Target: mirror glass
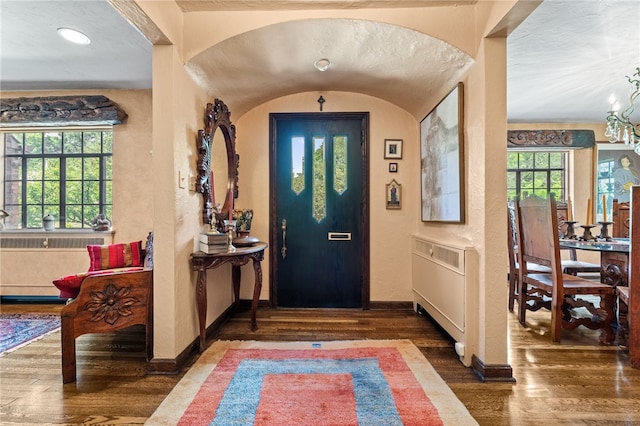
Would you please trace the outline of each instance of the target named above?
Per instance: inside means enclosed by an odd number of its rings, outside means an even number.
[[[215,204],[219,203],[224,212],[226,212],[226,207],[229,204],[227,199],[229,190],[229,171],[226,141],[225,141],[223,133],[220,128],[216,128],[212,139],[211,156],[211,161],[210,165],[214,178],[213,188]]]
[[[214,226],[220,229],[223,218],[226,218],[233,203],[232,199],[238,197],[238,157],[235,151],[235,127],[230,120],[230,113],[227,106],[219,99],[215,99],[215,103],[208,103],[205,109],[204,120],[204,128],[199,130],[196,139],[196,145],[198,154],[197,163],[198,176],[196,182],[196,191],[202,193],[203,203],[202,220],[204,224],[211,224],[213,219]],[[214,202],[221,205],[221,214],[216,218],[214,214]],[[228,192],[232,190],[232,195]]]

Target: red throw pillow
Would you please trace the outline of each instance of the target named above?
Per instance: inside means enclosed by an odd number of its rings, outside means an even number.
[[[109,274],[123,272],[131,272],[144,270],[144,267],[130,267],[126,268],[122,268],[110,270],[105,270],[93,271],[77,274],[70,275],[56,279],[52,282],[60,291],[60,299],[76,298],[79,293],[82,282],[87,276],[102,274]]]
[[[71,298],[75,298],[79,292],[81,283],[88,274],[89,273],[80,273],[66,276],[59,278],[53,281],[53,283],[60,291],[60,298],[63,299]]]
[[[143,260],[141,254],[142,241],[135,242],[114,244],[108,245],[88,245],[87,248],[90,259],[89,271],[92,271],[143,265]]]

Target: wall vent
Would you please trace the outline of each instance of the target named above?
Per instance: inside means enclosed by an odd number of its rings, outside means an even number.
[[[26,237],[6,237],[0,238],[0,248],[5,249],[81,249],[86,248],[87,245],[101,245],[105,244],[104,237],[74,237],[70,238]]]

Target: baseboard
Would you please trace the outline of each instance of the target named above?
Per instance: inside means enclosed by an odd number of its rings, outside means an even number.
[[[168,374],[178,374],[186,365],[190,365],[193,358],[198,355],[199,345],[199,335],[174,359],[165,359],[153,358],[148,364],[148,373],[157,375]],[[235,307],[232,305],[219,316],[206,330],[206,336],[207,340],[212,336],[231,315],[235,311]]]
[[[19,295],[14,296],[0,296],[0,304],[62,304],[66,304],[66,299],[61,299],[57,296],[39,296]]]
[[[507,364],[503,365],[499,365],[495,364],[491,365],[487,365],[474,354],[471,361],[471,367],[476,375],[479,377],[482,382],[517,382],[513,376],[513,372],[511,366]]]

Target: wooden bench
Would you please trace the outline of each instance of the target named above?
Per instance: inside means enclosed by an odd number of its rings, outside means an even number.
[[[61,310],[61,334],[63,383],[75,382],[76,378],[76,356],[75,339],[83,334],[92,333],[110,333],[136,325],[144,325],[146,329],[146,348],[147,362],[153,357],[153,234],[149,233],[144,254],[144,264],[142,269],[134,271],[114,272],[106,270],[102,273],[86,276],[81,283],[79,293]]]

